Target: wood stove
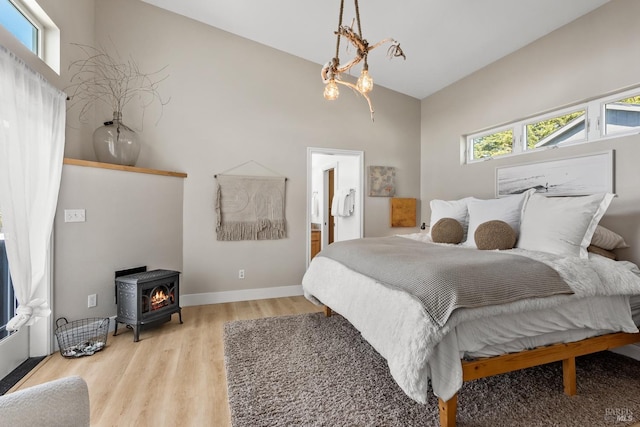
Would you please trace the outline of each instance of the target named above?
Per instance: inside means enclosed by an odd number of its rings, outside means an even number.
[[[114,337],[117,333],[118,323],[123,323],[132,327],[134,331],[134,342],[139,342],[139,330],[143,325],[170,320],[173,313],[178,313],[180,322],[182,325],[181,309],[179,302],[179,271],[160,270],[145,271],[115,278],[117,313],[115,321]]]

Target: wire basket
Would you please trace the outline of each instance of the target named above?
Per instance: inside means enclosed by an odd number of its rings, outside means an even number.
[[[62,317],[56,320],[56,329],[55,333],[58,343],[60,352],[63,357],[70,358],[75,358],[92,355],[98,351],[102,350],[106,345],[110,319],[108,318],[90,318],[69,322],[66,318]]]

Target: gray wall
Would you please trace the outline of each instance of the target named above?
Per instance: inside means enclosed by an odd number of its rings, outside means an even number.
[[[345,90],[338,102],[328,103],[322,96],[320,66],[135,0],[39,0],[40,5],[59,27],[61,34],[61,75],[56,75],[6,32],[0,29],[0,42],[19,55],[62,90],[70,83],[69,63],[82,56],[70,43],[102,45],[115,50],[122,57],[132,56],[143,70],[154,71],[165,65],[170,76],[161,86],[163,97],[172,99],[162,112],[155,106],[147,109],[144,116],[134,108],[125,111],[125,121],[137,130],[143,143],[139,166],[187,172],[190,177],[184,182],[182,294],[191,294],[299,285],[305,269],[306,234],[306,147],[313,146],[365,151],[365,165],[396,166],[399,196],[418,197],[420,189],[420,101],[378,86],[372,96],[377,120],[371,124],[366,102]],[[289,230],[287,239],[279,241],[247,242],[219,242],[215,240],[214,175],[249,160],[255,160],[288,177],[286,209]],[[55,314],[73,316],[85,313],[87,293],[99,293],[99,308],[87,313],[93,315],[106,315],[115,313],[106,283],[111,280],[113,269],[128,265],[157,263],[160,253],[144,259],[147,250],[138,245],[135,254],[127,252],[107,261],[98,252],[75,249],[76,229],[60,222],[59,217],[56,221]],[[69,108],[67,116],[65,157],[94,160],[90,133],[112,114],[107,110],[98,110],[92,123],[79,123],[77,108]],[[369,236],[387,235],[396,232],[388,226],[388,199],[365,197],[365,234]],[[80,197],[77,208],[87,208],[99,194],[88,187],[75,194],[82,178],[65,169],[58,209],[71,208],[72,197]],[[86,230],[92,230],[106,252],[117,254],[122,246],[112,239],[103,239],[110,226],[117,230],[117,224],[91,224],[93,214],[88,212]],[[80,254],[82,258],[81,272],[92,279],[83,282],[76,276]],[[246,269],[246,280],[239,281],[236,275],[239,268]],[[145,221],[144,210],[132,218],[136,221]],[[136,181],[135,174],[124,174],[121,179]],[[131,218],[123,218],[123,227],[131,223]],[[155,251],[154,243],[149,243],[149,251]],[[130,262],[121,257],[129,254]]]
[[[143,70],[155,70],[166,65],[170,76],[161,86],[162,94],[172,99],[160,116],[157,107],[148,108],[144,121],[136,110],[125,110],[125,122],[142,129],[143,146],[139,166],[181,171],[189,174],[184,190],[184,269],[182,294],[191,294],[299,285],[306,266],[306,147],[326,147],[365,151],[365,164],[396,166],[400,193],[407,197],[419,197],[420,101],[380,87],[371,95],[377,112],[375,124],[370,122],[366,101],[345,90],[337,102],[329,103],[322,96],[323,86],[318,65],[138,1],[124,0],[96,0],[96,43],[116,46],[121,56],[132,55]],[[286,213],[289,237],[278,241],[216,242],[214,205],[215,183],[213,175],[253,159],[287,178]],[[371,236],[394,233],[388,224],[388,201],[365,197],[365,234]],[[68,153],[85,153],[78,140],[67,147]],[[246,278],[240,281],[237,277],[240,268],[246,269]],[[112,113],[107,111],[96,118],[97,124]]]
[[[640,157],[640,135],[636,135],[592,143],[466,165],[461,163],[463,135],[611,92],[640,83],[640,58],[638,47],[640,28],[637,24],[637,18],[640,14],[640,2],[633,0],[615,0],[535,42],[427,98],[422,101],[421,140],[421,196],[423,207],[423,220],[428,221],[430,213],[428,201],[435,198],[451,199],[471,195],[483,198],[494,198],[494,175],[496,167],[614,149],[616,153],[616,198],[601,223],[624,236],[633,248],[617,251],[622,258],[640,262],[640,171],[637,164]]]
[[[182,271],[183,192],[185,179],[181,178],[71,165],[64,165],[54,228],[54,318],[64,316],[71,320],[89,317],[106,317],[115,315],[116,309],[114,298],[114,271],[145,265],[150,269],[161,268]],[[85,209],[86,222],[74,223],[64,223],[64,209]],[[97,305],[94,309],[87,306],[87,297],[91,294],[97,294]]]

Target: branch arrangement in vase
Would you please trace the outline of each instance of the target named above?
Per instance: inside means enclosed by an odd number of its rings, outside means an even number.
[[[64,90],[69,94],[71,100],[70,109],[77,105],[82,105],[79,115],[80,120],[85,119],[87,115],[96,104],[103,103],[111,107],[112,112],[121,114],[125,106],[135,99],[139,99],[143,110],[156,101],[163,107],[169,100],[164,101],[158,90],[158,85],[170,76],[163,74],[167,66],[150,73],[142,72],[135,61],[131,57],[123,61],[117,53],[112,54],[105,49],[81,44],[73,44],[84,53],[85,58],[74,61],[68,66],[71,73],[70,85]]]
[[[85,58],[72,62],[69,67],[71,74],[71,84],[65,89],[71,98],[70,109],[79,104],[82,106],[78,117],[82,122],[98,103],[103,103],[111,107],[113,114],[113,120],[104,122],[104,126],[97,128],[93,135],[93,146],[98,161],[130,166],[135,166],[140,152],[140,144],[134,131],[122,122],[123,108],[133,100],[138,99],[143,113],[148,106],[157,101],[162,109],[170,100],[164,101],[158,91],[158,85],[169,76],[163,74],[166,66],[152,73],[145,73],[140,70],[136,62],[130,58],[124,61],[117,55],[112,55],[104,49],[80,44],[73,44],[83,51]]]

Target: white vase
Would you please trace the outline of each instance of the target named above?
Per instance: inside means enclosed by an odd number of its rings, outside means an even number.
[[[122,112],[114,112],[112,121],[105,122],[104,125],[96,129],[93,134],[93,144],[95,153],[99,162],[116,164],[128,166],[135,166],[140,152],[140,145],[136,133],[122,122]]]

